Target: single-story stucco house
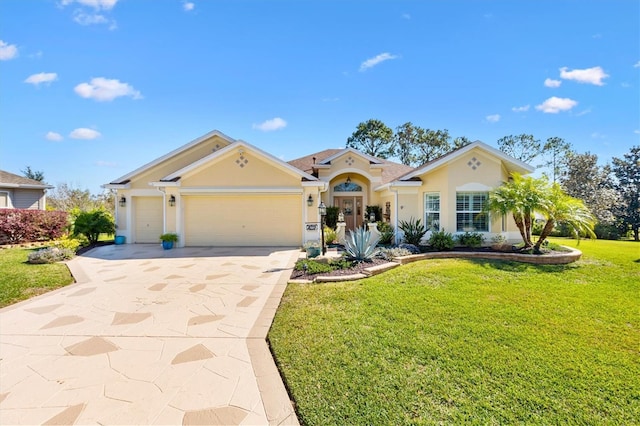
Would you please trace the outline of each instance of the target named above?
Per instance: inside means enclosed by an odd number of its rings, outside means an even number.
[[[508,179],[511,172],[530,173],[534,168],[480,141],[475,142],[419,167],[414,168],[364,154],[352,148],[324,150],[289,162],[283,161],[244,141],[231,138],[218,131],[213,131],[103,186],[116,190],[116,212],[117,234],[125,237],[128,243],[157,243],[161,233],[174,232],[179,235],[178,246],[302,246],[305,242],[320,239],[318,204],[322,201],[328,206],[338,206],[344,215],[348,230],[366,223],[365,206],[376,205],[381,207],[385,218],[398,230],[398,221],[419,218],[433,229],[443,229],[452,233],[468,231],[483,232],[488,239],[498,233],[515,242],[520,236],[512,220],[498,216],[479,215],[488,192]]]
[[[8,172],[0,170],[0,208],[7,209],[21,209],[46,210],[46,190],[54,187],[32,179],[31,179]]]

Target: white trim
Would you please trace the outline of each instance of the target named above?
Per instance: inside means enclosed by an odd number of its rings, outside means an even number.
[[[175,156],[199,144],[204,141],[216,136],[220,137],[231,144],[236,140],[228,136],[217,130],[214,130],[193,140],[182,146],[150,162],[119,178],[114,180],[113,183],[107,184],[109,185],[128,180],[141,173],[161,163],[166,160]]]
[[[381,160],[377,158],[361,152],[353,148],[349,147],[344,149],[329,157],[319,162],[318,165],[327,165],[335,159],[347,153],[351,153],[365,159],[371,163],[376,164],[384,164]]]
[[[9,191],[6,191],[0,190],[0,193],[6,193],[7,205],[6,207],[0,207],[0,208],[7,209],[13,209],[13,204],[11,194]]]
[[[182,195],[207,194],[233,194],[237,193],[246,194],[302,194],[303,192],[302,188],[280,187],[182,187],[179,192]]]
[[[149,182],[149,185],[155,187],[180,187],[181,185],[180,181],[175,182],[171,181],[155,181],[153,182]]]
[[[483,150],[505,162],[510,164],[512,169],[519,169],[529,173],[533,172],[536,169],[528,164],[514,158],[497,149],[490,146],[480,141],[476,141],[458,150],[437,159],[420,168],[416,169],[408,174],[401,177],[402,181],[422,175],[430,171],[456,159],[476,148]]]
[[[492,190],[493,188],[484,184],[475,182],[470,182],[458,187],[456,187],[456,191],[459,192],[488,192]]]
[[[107,189],[116,189],[114,190],[123,189],[129,189],[131,188],[131,184],[129,183],[125,184],[105,184],[101,185],[102,188]]]

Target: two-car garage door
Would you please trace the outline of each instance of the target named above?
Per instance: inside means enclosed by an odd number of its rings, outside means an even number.
[[[300,246],[302,238],[302,201],[300,194],[245,194],[241,195],[182,196],[185,234],[185,245],[190,246]]]

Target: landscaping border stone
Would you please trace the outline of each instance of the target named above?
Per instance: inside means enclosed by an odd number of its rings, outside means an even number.
[[[357,280],[373,276],[402,265],[417,261],[429,259],[455,258],[476,259],[501,260],[515,261],[532,264],[553,265],[568,264],[579,260],[582,255],[581,251],[570,247],[562,246],[569,251],[556,251],[539,255],[517,253],[499,252],[447,251],[417,254],[398,257],[393,258],[393,261],[364,269],[361,273],[349,275],[325,276],[318,276],[311,280],[298,279],[287,281],[291,283],[336,282],[340,282]]]
[[[402,264],[410,263],[415,261],[429,259],[454,258],[480,259],[499,260],[507,260],[533,264],[544,264],[549,265],[566,264],[574,262],[580,259],[582,252],[579,250],[564,246],[563,247],[570,251],[564,252],[556,251],[539,255],[518,253],[498,252],[475,252],[453,251],[449,252],[445,251],[440,252],[424,253],[393,258],[394,262]]]

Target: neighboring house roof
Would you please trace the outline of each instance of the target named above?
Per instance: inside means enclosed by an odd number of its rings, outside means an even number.
[[[326,164],[346,152],[352,152],[378,164],[385,165],[382,169],[382,184],[387,183],[396,179],[400,176],[414,170],[413,167],[383,159],[372,157],[349,148],[344,149],[328,149],[318,152],[296,159],[289,161],[289,164],[307,173],[314,174],[314,165],[319,165]]]
[[[509,170],[521,173],[529,173],[534,172],[535,168],[526,163],[516,159],[503,152],[480,141],[476,141],[472,143],[437,158],[420,166],[398,178],[399,181],[406,181],[414,179],[421,175],[437,168],[444,164],[454,160],[459,157],[476,148],[479,148],[498,158],[506,164]]]
[[[41,189],[50,189],[54,188],[54,186],[21,176],[8,172],[0,170],[0,187],[9,188]]]
[[[172,157],[179,154],[204,141],[214,136],[218,136],[226,140],[230,143],[237,141],[217,130],[214,130],[206,134],[193,140],[182,146],[152,161],[129,173],[111,182],[111,184],[126,184],[134,177]]]

